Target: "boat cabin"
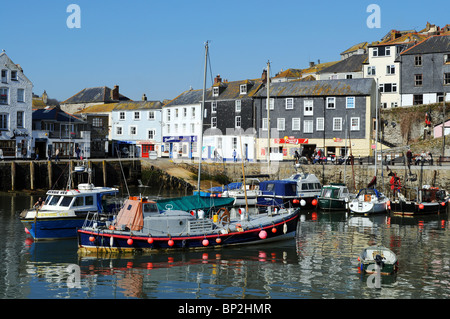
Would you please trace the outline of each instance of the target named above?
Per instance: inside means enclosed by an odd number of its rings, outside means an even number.
[[[332,185],[327,185],[322,188],[321,192],[320,197],[325,198],[333,198],[335,199],[348,197],[350,193],[349,192],[347,187],[343,184],[336,185],[334,184],[330,184]]]

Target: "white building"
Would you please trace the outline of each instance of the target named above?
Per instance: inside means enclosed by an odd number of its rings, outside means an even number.
[[[202,132],[201,119],[201,112],[202,96],[203,90],[190,90],[184,92],[162,107],[162,135],[163,137],[161,151],[162,149],[162,156],[177,159],[181,158],[188,159],[198,158],[199,154],[198,145]]]
[[[31,81],[25,76],[21,67],[13,62],[4,51],[0,54],[0,68],[1,72],[0,93],[0,144],[1,154],[6,158],[17,158],[30,157],[32,150],[32,93],[33,85]]]

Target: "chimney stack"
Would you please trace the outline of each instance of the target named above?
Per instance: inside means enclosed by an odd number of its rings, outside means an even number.
[[[261,76],[261,81],[264,83],[268,82],[267,81],[267,71],[268,70],[264,69]]]
[[[115,84],[114,89],[111,90],[111,99],[113,100],[117,100],[115,101],[119,100],[119,87],[120,86],[116,85]]]
[[[312,67],[316,66],[315,65],[315,62],[309,62],[309,66]]]
[[[214,83],[221,83],[222,81],[222,77],[221,79],[220,74],[216,76],[214,80]]]
[[[147,101],[147,98],[145,92],[142,96],[142,101]]]

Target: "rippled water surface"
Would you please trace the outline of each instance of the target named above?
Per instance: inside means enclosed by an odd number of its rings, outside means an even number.
[[[108,256],[83,256],[78,254],[76,240],[69,240],[35,243],[28,239],[18,218],[19,211],[32,205],[36,196],[4,194],[0,196],[0,297],[6,299],[26,298],[121,299],[154,299],[158,298],[175,299],[319,299],[420,298],[448,299],[450,295],[450,235],[448,213],[420,218],[404,218],[392,216],[361,217],[349,215],[344,212],[328,213],[303,212],[299,223],[296,239],[266,245],[187,252],[164,252],[146,255],[114,257]],[[395,252],[399,260],[398,274],[382,277],[380,289],[370,288],[368,284],[369,277],[358,272],[357,257],[363,248],[374,243],[383,244]]]

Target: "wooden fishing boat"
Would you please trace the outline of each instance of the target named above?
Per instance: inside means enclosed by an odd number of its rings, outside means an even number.
[[[405,215],[407,216],[433,214],[446,212],[449,205],[449,197],[445,190],[440,189],[436,187],[431,187],[424,184],[423,188],[416,190],[414,198],[408,200],[399,189],[397,192],[397,198],[390,203],[392,212],[397,215]]]
[[[129,252],[180,249],[191,249],[221,247],[232,245],[241,245],[261,243],[290,238],[294,238],[299,217],[299,209],[292,208],[282,209],[260,213],[250,214],[242,209],[237,213],[233,215],[225,208],[221,208],[212,215],[207,215],[202,211],[190,211],[172,210],[160,211],[156,202],[140,197],[129,197],[125,202],[117,217],[112,222],[99,220],[96,213],[87,217],[84,225],[78,231],[78,240],[79,250],[84,253],[95,252]]]
[[[321,210],[346,210],[348,207],[348,202],[355,198],[355,195],[349,192],[345,184],[331,184],[323,186],[320,194],[317,199],[318,203],[318,208]]]
[[[371,246],[363,249],[358,258],[360,270],[364,272],[369,274],[377,272],[377,265],[380,270],[380,274],[386,275],[387,274],[392,274],[398,270],[398,262],[396,254],[389,249],[383,246],[379,246]]]

